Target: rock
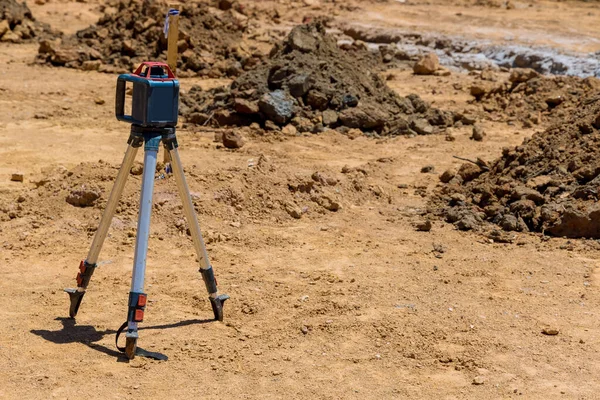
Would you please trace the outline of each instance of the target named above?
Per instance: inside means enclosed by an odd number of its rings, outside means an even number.
[[[269,119],[279,124],[285,124],[294,114],[293,108],[294,106],[294,99],[282,90],[276,90],[262,96],[258,104],[260,111],[264,113]]]
[[[468,214],[464,216],[454,224],[460,230],[466,231],[468,230],[472,230],[476,229],[479,225],[481,221],[476,218],[474,214]]]
[[[232,149],[236,149],[241,148],[244,144],[242,137],[237,133],[232,130],[223,133],[222,140],[223,145],[227,148]]]
[[[315,90],[310,90],[307,95],[306,102],[312,109],[319,110],[325,110],[329,103],[329,99],[325,94]]]
[[[553,108],[561,104],[564,100],[564,96],[559,93],[555,93],[548,96],[545,100],[546,104],[551,108]]]
[[[189,114],[186,119],[187,122],[194,124],[203,125],[209,118],[210,117],[206,114],[198,112],[194,112],[194,113]]]
[[[416,132],[418,134],[424,135],[428,135],[433,134],[434,130],[434,128],[430,125],[428,121],[424,119],[415,119],[417,120],[413,120],[410,124],[410,128]]]
[[[0,37],[2,37],[6,32],[10,30],[10,26],[8,20],[6,19],[4,19],[0,21]]]
[[[219,0],[218,5],[219,9],[225,11],[229,10],[232,8],[233,4],[233,0]]]
[[[548,328],[544,328],[542,331],[543,334],[551,336],[557,335],[559,334],[559,330],[555,328],[553,328],[547,327]]]
[[[332,110],[326,110],[322,112],[322,121],[323,125],[327,126],[331,126],[337,123],[338,121],[338,113]]]
[[[485,132],[482,127],[478,125],[474,125],[473,127],[472,134],[470,138],[472,140],[478,141],[482,141],[485,135],[486,135]]]
[[[252,102],[245,99],[239,98],[235,98],[234,101],[234,110],[239,113],[242,114],[255,114],[259,112],[259,107],[257,103],[256,102]]]
[[[414,225],[416,230],[419,231],[424,232],[428,232],[431,230],[432,226],[432,224],[430,220],[424,220],[426,221],[419,222]]]
[[[333,212],[337,211],[342,208],[341,207],[340,203],[330,197],[330,196],[324,194],[322,195],[315,195],[310,199],[312,200],[324,208],[328,210]]]
[[[281,129],[281,132],[288,136],[296,136],[298,132],[295,126],[291,124],[288,124]]]
[[[21,173],[13,173],[11,176],[11,181],[18,182],[24,182],[24,175]]]
[[[440,177],[440,181],[443,183],[447,183],[451,181],[456,175],[456,170],[451,168],[445,171],[444,172]]]
[[[105,104],[105,100],[99,97],[98,97],[94,99],[95,104],[99,105],[103,105]]]
[[[378,129],[383,128],[387,120],[387,115],[376,108],[369,106],[363,107],[355,107],[346,109],[339,113],[339,120],[341,124],[350,128],[359,128],[363,130]]]
[[[306,333],[307,335],[309,331],[307,327],[306,326],[302,326],[301,328],[301,332],[306,335]]]
[[[99,190],[82,187],[81,189],[72,190],[70,194],[66,198],[67,203],[77,207],[86,207],[94,205],[95,201],[101,196],[101,192]]]
[[[102,64],[101,60],[87,60],[89,61],[84,61],[82,64],[82,69],[86,71],[95,71],[99,70],[99,69]]]
[[[51,58],[52,64],[61,66],[78,59],[78,53],[74,49],[70,49],[58,48],[54,53]]]
[[[0,39],[1,42],[5,42],[18,43],[21,41],[21,37],[16,33],[12,31],[9,30],[4,33]]]
[[[528,68],[515,68],[512,69],[509,77],[509,81],[513,83],[521,83],[526,82],[530,80],[539,76],[539,73],[532,69]]]
[[[420,172],[423,173],[429,173],[434,171],[435,170],[435,166],[430,164],[421,168]]]
[[[475,82],[470,88],[470,94],[478,99],[479,99],[484,96],[489,92],[491,91],[491,87],[489,84],[482,82]]]
[[[286,45],[287,44],[293,49],[298,50],[305,53],[311,52],[315,50],[317,45],[317,40],[307,32],[303,30],[299,29],[293,29],[287,39]]]
[[[477,376],[473,379],[472,384],[475,385],[482,385],[486,382],[485,381],[484,377],[480,376]]]
[[[285,207],[286,212],[292,217],[296,219],[300,219],[301,218],[303,213],[301,208],[295,204],[290,202],[286,202],[284,207]]]
[[[415,64],[413,68],[413,72],[418,75],[430,75],[434,74],[439,67],[439,59],[435,53],[429,53],[423,57]]]
[[[271,120],[267,120],[266,122],[265,120],[264,129],[267,131],[278,131],[280,130],[279,126],[272,121]]]
[[[131,167],[130,172],[132,175],[137,176],[142,175],[143,173],[143,164],[139,162],[135,162],[135,164]]]
[[[512,231],[519,231],[519,225],[518,220],[515,216],[508,214],[502,217],[499,224],[502,229],[509,232]]]
[[[314,83],[314,79],[309,75],[302,74],[298,74],[293,76],[287,83],[289,91],[291,95],[298,98],[304,96],[308,92]]]

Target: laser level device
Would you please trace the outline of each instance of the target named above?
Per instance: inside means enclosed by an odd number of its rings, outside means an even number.
[[[115,111],[117,119],[132,124],[126,152],[101,220],[86,259],[81,261],[76,279],[78,288],[64,289],[70,296],[70,317],[75,318],[92,276],[97,266],[98,258],[127,179],[139,147],[144,146],[144,162],[131,288],[128,304],[127,320],[119,329],[116,336],[117,346],[130,360],[137,355],[166,360],[166,356],[160,353],[150,352],[137,347],[138,333],[138,323],[142,322],[147,303],[147,294],[143,292],[148,244],[153,191],[158,152],[161,141],[167,153],[182,201],[184,213],[189,226],[194,246],[198,257],[200,272],[208,292],[215,320],[223,321],[223,304],[230,297],[225,294],[219,294],[213,269],[210,263],[188,187],[179,154],[175,127],[177,123],[179,95],[179,83],[167,64],[158,62],[145,62],[132,74],[121,74],[117,80]],[[125,115],[126,82],[132,82],[133,86],[131,115]],[[118,347],[118,336],[126,329],[126,343],[125,347]]]

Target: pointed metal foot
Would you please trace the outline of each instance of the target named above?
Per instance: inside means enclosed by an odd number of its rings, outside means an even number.
[[[224,302],[230,298],[229,296],[225,294],[221,294],[215,298],[209,297],[211,303],[215,318],[215,320],[222,321],[223,321],[223,308]]]
[[[86,291],[79,291],[75,288],[67,288],[63,290],[69,294],[70,301],[70,305],[69,314],[71,318],[75,318],[79,309],[81,303],[84,295]]]
[[[125,353],[128,359],[132,360],[135,357],[137,348],[137,337],[126,337],[126,340]]]

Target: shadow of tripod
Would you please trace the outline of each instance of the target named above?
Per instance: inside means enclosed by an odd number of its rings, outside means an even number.
[[[119,362],[129,361],[125,354],[116,350],[111,349],[103,345],[96,343],[104,338],[105,335],[116,334],[116,330],[109,329],[103,331],[99,331],[94,327],[90,325],[77,325],[75,319],[71,318],[58,317],[54,320],[60,321],[63,325],[61,330],[54,331],[46,330],[31,330],[30,332],[46,340],[56,344],[81,343],[95,350],[117,358]],[[203,324],[216,321],[213,319],[193,319],[169,324],[141,327],[140,326],[139,330],[165,329],[181,327],[190,325]]]

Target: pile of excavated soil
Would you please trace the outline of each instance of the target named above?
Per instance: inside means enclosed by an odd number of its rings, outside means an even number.
[[[284,41],[275,45],[267,60],[238,77],[229,87],[206,92],[196,86],[182,97],[181,113],[192,123],[203,124],[244,126],[256,123],[269,130],[278,130],[283,127],[292,132],[318,132],[326,128],[336,128],[345,133],[353,129],[385,135],[412,134],[431,134],[453,125],[461,116],[434,108],[414,94],[407,97],[402,97],[393,92],[377,74],[374,58],[365,51],[355,47],[341,50],[332,36],[326,33],[323,25],[319,20],[295,27]]]
[[[105,13],[96,24],[63,39],[60,43],[45,40],[39,47],[38,62],[87,70],[98,70],[102,72],[121,72],[132,71],[141,61],[156,60],[166,60],[167,42],[163,30],[167,5],[161,1],[149,0],[120,0],[105,9]],[[178,61],[178,76],[205,76],[213,78],[228,76],[238,76],[243,70],[256,64],[262,55],[256,50],[242,45],[242,38],[247,29],[248,18],[233,8],[222,10],[203,3],[186,3],[181,12],[179,26],[180,30],[178,46],[181,55]]]
[[[225,220],[231,221],[233,227],[263,219],[285,223],[291,219],[319,219],[324,214],[336,212],[367,202],[389,202],[395,186],[380,187],[369,175],[382,167],[375,162],[352,168],[346,167],[339,170],[307,170],[299,172],[287,163],[277,162],[263,155],[249,161],[248,167],[242,170],[238,167],[214,170],[208,170],[192,165],[186,166],[186,175],[196,209],[204,221]],[[100,161],[82,163],[70,169],[58,167],[31,179],[30,184],[16,191],[0,193],[0,229],[24,236],[10,245],[16,250],[22,246],[42,246],[47,235],[39,233],[49,221],[57,221],[56,230],[71,236],[92,235],[99,222],[97,218],[105,207],[120,166]],[[186,233],[187,228],[174,178],[165,176],[159,164],[156,174],[152,227],[152,232],[160,237]],[[138,162],[133,167],[112,223],[113,239],[130,243],[134,238],[139,206],[139,195],[143,165]],[[209,223],[205,239],[209,242],[227,240],[227,234],[211,232]]]
[[[36,21],[30,10],[25,3],[19,3],[14,0],[0,0],[0,42],[7,42],[18,43],[36,38],[54,36],[48,25]]]
[[[595,78],[583,78],[568,76],[543,76],[530,69],[513,69],[508,80],[500,82],[494,82],[496,76],[490,71],[483,71],[480,79],[471,86],[471,93],[487,113],[490,120],[520,123],[527,128],[544,123],[552,124],[563,121],[571,116],[574,108],[581,100],[600,88],[600,81]]]
[[[448,222],[455,223],[460,230],[477,229],[485,220],[499,225],[504,231],[533,231],[574,238],[600,238],[600,207],[598,200],[600,187],[600,96],[580,101],[572,118],[561,125],[557,125],[535,135],[514,149],[504,148],[502,156],[489,166],[480,163],[483,167],[470,163],[462,165],[458,172],[446,171],[440,178],[448,183],[441,189],[441,198],[447,205],[442,212]]]

